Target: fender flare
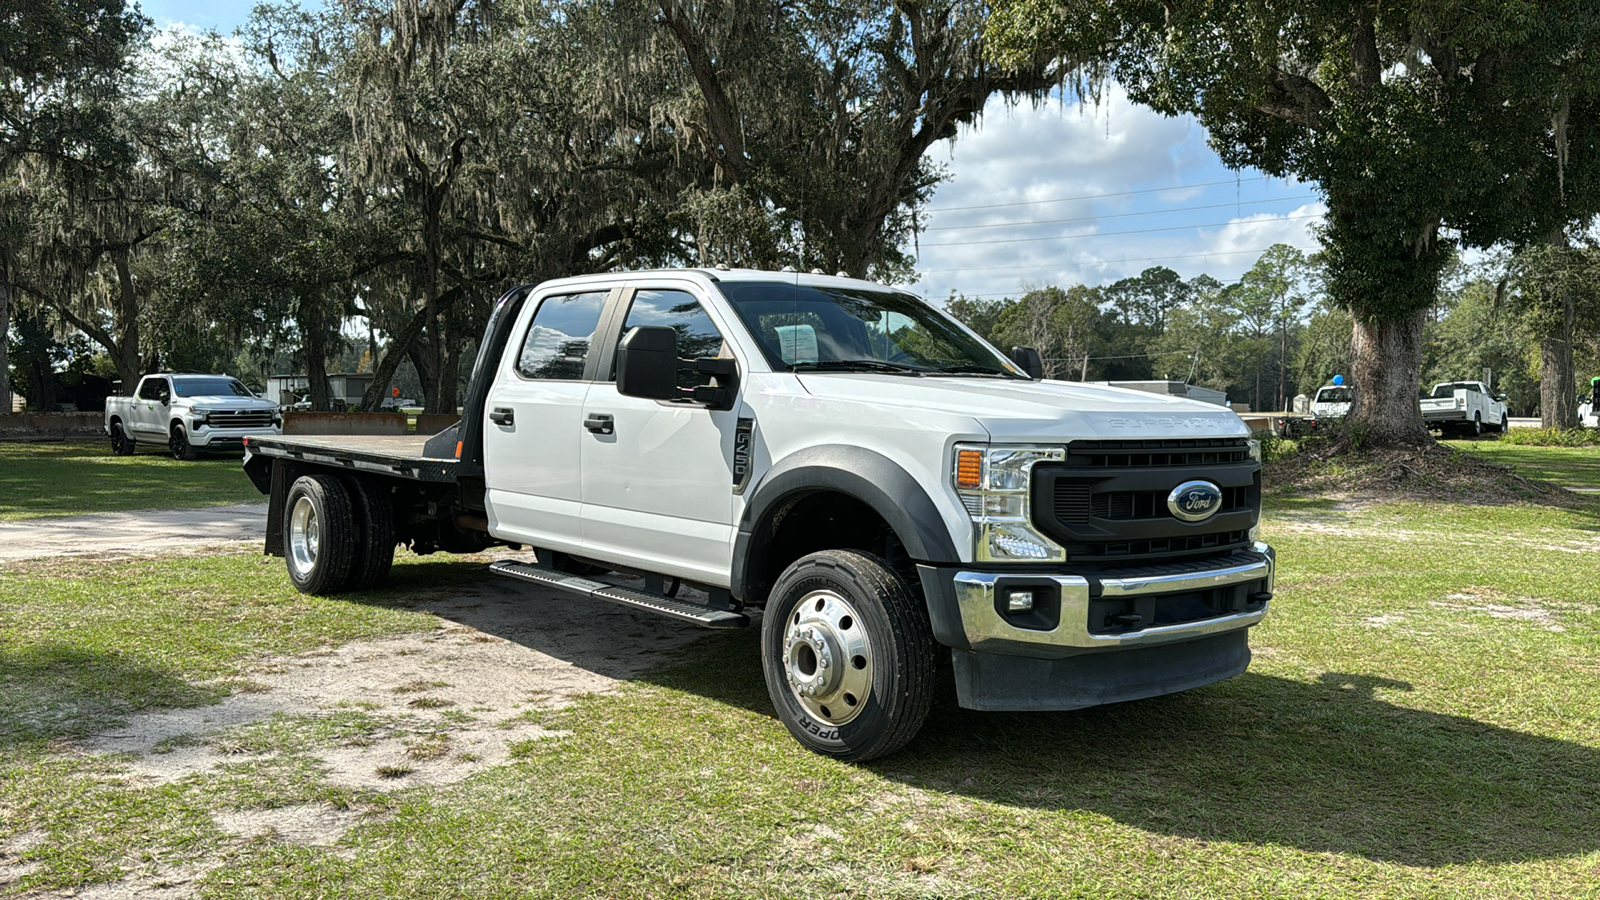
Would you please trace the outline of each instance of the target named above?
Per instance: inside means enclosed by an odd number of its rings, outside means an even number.
[[[960,558],[939,508],[922,484],[897,463],[872,450],[844,445],[819,445],[799,451],[769,469],[754,488],[741,519],[735,541],[731,575],[731,594],[750,603],[763,600],[771,585],[764,576],[768,547],[782,517],[782,511],[804,496],[823,491],[839,492],[864,503],[880,515],[903,543],[909,557],[920,563],[958,563]]]

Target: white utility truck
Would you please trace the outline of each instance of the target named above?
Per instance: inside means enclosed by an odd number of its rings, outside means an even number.
[[[1005,357],[948,316],[903,291],[845,277],[717,268],[591,275],[515,289],[500,299],[482,339],[460,424],[433,438],[251,438],[244,468],[270,499],[266,552],[284,556],[294,585],[315,595],[369,587],[385,580],[397,542],[416,552],[477,552],[497,543],[536,548],[538,564],[502,560],[489,570],[540,587],[716,628],[747,626],[750,608],[761,608],[763,675],[779,716],[798,741],[820,753],[857,761],[891,753],[913,738],[928,711],[940,654],[949,654],[960,704],[980,710],[1063,710],[1161,695],[1239,675],[1250,661],[1246,632],[1266,615],[1274,584],[1274,551],[1259,540],[1260,458],[1238,416],[1209,403],[1040,379],[1038,353],[1022,347]]]
[[[1428,397],[1419,401],[1426,426],[1445,432],[1453,431],[1473,436],[1481,435],[1486,429],[1504,433],[1507,427],[1508,414],[1503,395],[1492,395],[1484,383],[1477,381],[1438,382],[1431,389]]]
[[[246,437],[280,435],[282,418],[277,404],[255,395],[241,381],[226,375],[177,374],[161,373],[143,376],[133,396],[113,396],[106,399],[103,427],[115,455],[131,455],[140,443],[164,446],[178,459],[193,460],[202,452],[241,451]]]
[[[1311,413],[1315,419],[1338,419],[1348,415],[1354,400],[1354,388],[1349,385],[1332,385],[1319,388],[1311,404]]]

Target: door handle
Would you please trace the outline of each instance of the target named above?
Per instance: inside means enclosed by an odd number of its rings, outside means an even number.
[[[506,407],[497,407],[492,409],[489,415],[490,421],[494,424],[502,426],[512,426],[514,423],[514,409]]]
[[[600,413],[590,413],[584,423],[587,430],[599,434],[614,434],[614,420],[612,415]]]

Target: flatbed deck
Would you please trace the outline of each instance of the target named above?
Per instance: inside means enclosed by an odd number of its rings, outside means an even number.
[[[426,456],[425,447],[432,435],[384,436],[358,436],[285,436],[248,438],[246,446],[247,453],[272,458],[284,458],[388,475],[422,482],[445,483],[455,482],[457,459]]]

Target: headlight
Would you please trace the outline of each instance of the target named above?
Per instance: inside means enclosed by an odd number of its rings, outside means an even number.
[[[208,424],[209,416],[215,411],[208,409],[195,409],[190,412],[194,425],[201,426]]]
[[[952,463],[952,482],[974,524],[974,562],[1060,562],[1066,559],[1065,549],[1033,529],[1029,513],[1032,469],[1038,462],[1064,461],[1065,451],[1059,446],[957,444]]]

